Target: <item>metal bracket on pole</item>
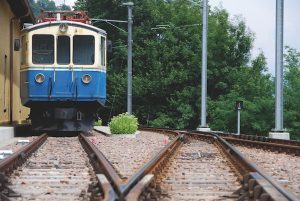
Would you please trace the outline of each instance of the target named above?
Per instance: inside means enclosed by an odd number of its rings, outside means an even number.
[[[119,27],[112,23],[112,22],[121,23],[128,23],[128,21],[114,20],[105,19],[101,19],[93,18],[95,19],[91,19],[92,23],[94,24],[100,22],[104,22],[110,25],[123,32],[127,33],[127,31]]]

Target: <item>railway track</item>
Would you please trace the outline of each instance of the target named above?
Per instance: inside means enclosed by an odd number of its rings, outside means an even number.
[[[252,147],[248,147],[241,145],[236,145],[237,149],[242,153],[248,158],[255,163],[265,171],[269,175],[273,177],[278,183],[289,191],[294,193],[299,200],[300,198],[300,157],[289,154],[282,152],[277,152],[263,149],[259,147],[257,148]]]
[[[91,194],[88,190],[90,185],[93,185],[97,180],[92,167],[89,162],[87,155],[81,146],[80,143],[76,137],[66,138],[59,138],[49,137],[43,145],[19,168],[13,172],[8,182],[9,183],[8,188],[9,188],[21,196],[23,200],[30,200],[34,199],[47,200],[60,200],[63,198],[67,200],[85,200],[90,199]]]
[[[281,152],[288,153],[288,154],[300,156],[300,141],[289,140],[275,139],[270,138],[261,136],[241,135],[227,134],[222,134],[218,133],[218,135],[222,137],[224,139],[233,144],[241,145],[251,147],[257,148],[258,147],[263,149],[277,152]]]
[[[118,178],[116,173],[110,164],[98,149],[96,149],[84,135],[80,135],[78,138],[74,137],[64,138],[52,138],[44,134],[37,138],[31,143],[22,148],[6,159],[0,162],[0,170],[1,174],[0,181],[0,200],[107,200],[109,197],[113,199],[117,197],[110,183],[118,182]]]
[[[189,138],[187,142],[181,145],[178,150],[169,160],[165,168],[164,167],[154,181],[156,187],[157,185],[157,195],[156,199],[163,200],[221,200],[232,200],[238,196],[232,194],[241,187],[239,180],[239,176],[231,163],[224,159],[224,155],[212,141],[201,140],[199,139]],[[147,199],[144,196],[142,200]]]
[[[27,200],[31,199],[42,200],[151,200],[299,200],[295,196],[284,188],[255,164],[249,160],[228,142],[216,134],[183,132],[159,129],[146,129],[149,131],[171,136],[172,141],[163,146],[159,145],[158,149],[163,147],[158,153],[151,156],[148,163],[135,165],[132,170],[140,169],[135,173],[127,174],[125,180],[120,171],[116,171],[113,164],[107,160],[101,151],[103,144],[99,146],[93,139],[80,135],[76,138],[49,138],[44,134],[8,158],[0,162],[0,195],[2,200]],[[131,157],[126,159],[129,163]],[[102,141],[107,139],[99,139]]]
[[[248,158],[255,163],[260,167],[269,175],[285,188],[296,195],[299,200],[300,198],[300,157],[300,141],[293,141],[277,139],[273,139],[265,137],[244,135],[222,134],[221,136],[229,142],[231,143]]]
[[[180,132],[185,135],[180,138],[188,138],[187,143],[177,141],[173,141],[173,145],[169,145],[159,154],[147,164],[135,176],[137,185],[131,189],[127,196],[128,200],[146,200],[150,199],[157,200],[223,200],[227,199],[238,200],[298,200],[294,195],[286,190],[254,164],[246,158],[230,144],[218,136],[213,134],[205,134]],[[152,177],[143,183],[139,182],[141,178]],[[229,184],[228,186],[224,185],[226,179]],[[165,130],[155,130],[158,132],[165,132]],[[201,154],[205,149],[206,153]],[[171,133],[177,131],[167,131]],[[202,166],[206,161],[206,166]],[[192,172],[197,172],[194,176]],[[213,177],[218,178],[213,181]],[[237,190],[240,182],[240,188]],[[205,168],[204,172],[201,167]]]
[[[172,137],[173,136],[163,135],[158,133],[152,132],[142,132],[138,134],[136,138],[128,137],[123,137],[120,135],[109,137],[105,134],[101,133],[100,135],[95,132],[93,136],[88,137],[93,143],[105,156],[111,163],[124,182],[127,180],[147,162],[151,159],[152,156],[165,146]]]

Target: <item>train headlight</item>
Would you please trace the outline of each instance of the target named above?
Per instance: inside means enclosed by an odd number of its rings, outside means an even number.
[[[65,23],[61,23],[59,26],[59,28],[60,32],[64,33],[67,32],[68,28],[68,25]]]
[[[42,74],[40,73],[35,76],[35,81],[40,84],[44,82],[45,78],[46,77]]]
[[[86,74],[82,76],[82,82],[86,84],[89,84],[91,82],[92,78],[89,74]]]

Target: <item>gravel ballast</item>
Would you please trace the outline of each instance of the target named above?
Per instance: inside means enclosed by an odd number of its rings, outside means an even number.
[[[114,135],[110,137],[105,136],[94,131],[92,136],[88,137],[107,158],[118,172],[122,179],[127,179],[131,176],[136,172],[146,163],[150,160],[152,156],[165,146],[169,141],[169,136],[161,134],[152,132],[141,131],[135,138],[122,136],[123,135]]]

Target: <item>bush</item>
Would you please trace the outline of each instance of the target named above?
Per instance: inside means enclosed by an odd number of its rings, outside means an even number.
[[[102,119],[98,119],[98,121],[96,121],[94,125],[97,126],[102,126]]]
[[[138,127],[138,119],[133,115],[128,115],[128,113],[122,113],[124,114],[120,114],[117,116],[113,117],[109,125],[111,133],[116,134],[133,134],[137,131]]]

